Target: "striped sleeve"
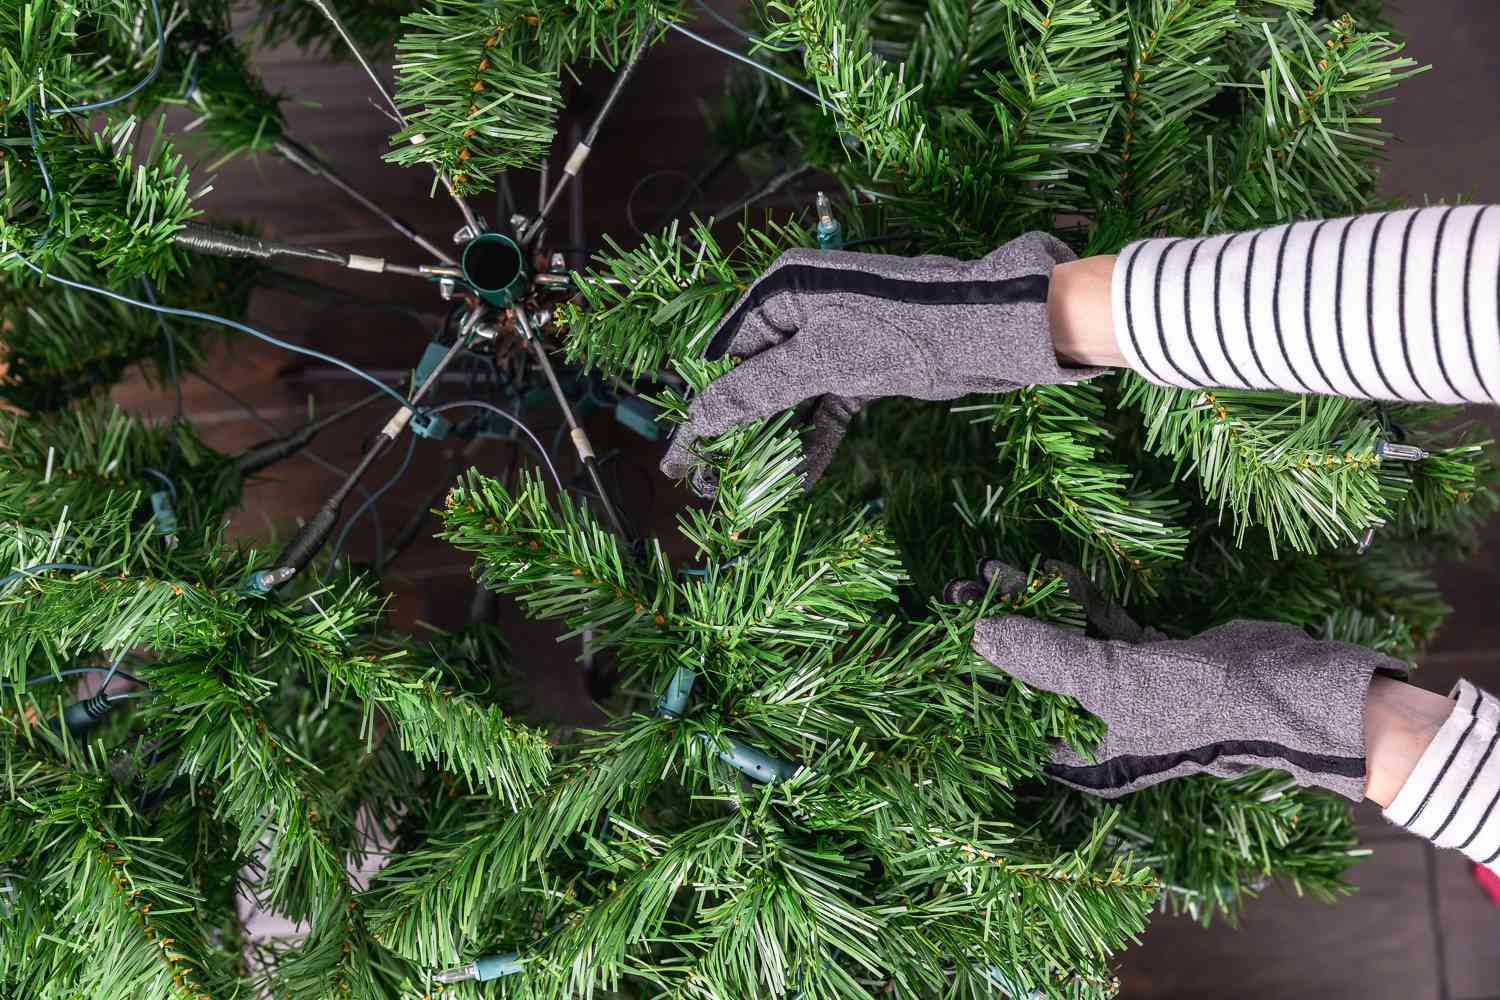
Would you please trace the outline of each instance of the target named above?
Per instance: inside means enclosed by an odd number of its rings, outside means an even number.
[[[1112,305],[1116,337],[1132,368],[1153,382],[1187,388],[1221,387],[1267,389],[1390,400],[1495,403],[1500,386],[1500,206],[1440,206],[1291,224],[1223,237],[1149,239],[1127,245],[1113,270]]]
[[[1453,848],[1500,874],[1500,746],[1500,700],[1461,679],[1453,692],[1455,707],[1383,815],[1389,820],[1433,842],[1438,847]]]

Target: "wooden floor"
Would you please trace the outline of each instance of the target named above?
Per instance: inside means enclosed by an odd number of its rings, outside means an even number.
[[[1354,871],[1359,894],[1333,907],[1273,891],[1248,905],[1239,931],[1160,918],[1122,962],[1125,997],[1378,998],[1477,1000],[1500,997],[1500,909],[1483,898],[1461,858],[1401,835],[1370,810],[1362,812],[1374,857]],[[1400,16],[1414,55],[1437,68],[1404,86],[1386,121],[1406,142],[1393,149],[1384,191],[1420,203],[1424,197],[1500,201],[1500,62],[1493,54],[1500,35],[1500,7],[1427,0]],[[599,140],[583,179],[582,233],[591,241],[606,231],[630,241],[625,205],[638,179],[654,171],[696,170],[710,159],[695,101],[717,99],[723,58],[676,36],[652,51]],[[292,133],[319,150],[361,188],[434,240],[445,242],[461,221],[450,203],[429,197],[430,174],[383,165],[378,158],[389,127],[355,66],[317,64],[288,53],[271,57],[264,68],[272,86],[318,103],[292,107]],[[270,159],[223,168],[206,203],[213,212],[253,219],[265,234],[418,264],[415,248],[373,223],[354,203],[305,174]],[[279,293],[257,293],[252,321],[290,340],[335,353],[369,369],[406,369],[419,354],[428,334],[408,316],[315,304]],[[1445,592],[1458,611],[1426,665],[1427,685],[1444,690],[1459,673],[1499,690],[1500,530],[1492,529],[1488,548],[1469,565],[1444,567]],[[338,370],[238,339],[210,370],[269,420],[289,428],[312,400],[323,413],[363,393]],[[411,550],[394,582],[397,627],[460,622],[471,591],[465,562],[442,543],[427,541]],[[574,649],[549,643],[550,632],[509,616],[536,712],[551,717],[576,716],[586,701]],[[317,508],[334,479],[310,463],[291,462],[251,490],[235,528],[258,539]],[[264,438],[264,430],[212,388],[196,380],[186,386],[187,405],[212,444],[229,450]],[[434,500],[428,492],[448,461],[441,446],[423,445],[409,474],[379,505],[387,536]],[[432,289],[420,282],[303,269],[302,273],[382,303],[408,305],[436,315]],[[314,450],[330,461],[348,468],[371,421],[356,420],[323,434]],[[649,220],[675,200],[684,182],[663,172],[637,192],[636,211]],[[137,381],[120,388],[116,398],[139,412],[169,413],[169,398]],[[599,422],[592,430],[602,451],[621,445],[645,463],[652,454],[618,426]],[[745,179],[730,172],[709,188],[697,208],[711,211],[743,194]],[[480,468],[498,471],[512,456],[499,445],[475,459]],[[368,555],[375,541],[368,521],[351,538],[350,551]],[[708,21],[699,29],[727,45],[737,39]],[[559,238],[576,230],[565,211],[553,231]],[[635,512],[643,508],[639,483],[627,487]],[[394,459],[369,480],[382,482]],[[583,88],[598,100],[597,80]],[[1480,414],[1498,429],[1495,413]]]

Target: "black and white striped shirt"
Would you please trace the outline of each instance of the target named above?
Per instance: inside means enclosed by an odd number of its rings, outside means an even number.
[[[1461,679],[1450,694],[1455,701],[1453,710],[1383,815],[1393,822],[1433,842],[1438,847],[1453,848],[1500,874],[1500,700]]]
[[[1388,400],[1496,403],[1500,395],[1500,206],[1422,208],[1291,224],[1224,237],[1147,239],[1126,246],[1114,267],[1112,297],[1116,337],[1132,368],[1153,382],[1187,388],[1229,387],[1272,389]]]
[[[1127,245],[1113,270],[1112,305],[1116,338],[1132,368],[1155,383],[1190,388],[1224,387],[1270,389],[1387,400],[1500,403],[1500,207],[1487,205],[1412,209],[1332,220],[1301,222],[1230,236],[1150,239]],[[1463,680],[1455,689],[1453,712],[1383,815],[1411,831],[1500,872],[1500,701]]]

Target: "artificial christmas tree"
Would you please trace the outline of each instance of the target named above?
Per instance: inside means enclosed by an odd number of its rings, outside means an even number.
[[[234,20],[219,0],[68,5],[5,2],[5,400],[23,410],[0,433],[0,515],[4,519],[0,848],[0,985],[17,996],[1018,997],[1111,995],[1114,958],[1159,906],[1209,919],[1276,878],[1330,896],[1359,851],[1345,805],[1275,772],[1180,780],[1107,803],[1043,779],[1053,739],[1087,751],[1103,725],[1067,698],[1032,691],[968,648],[975,620],[1004,611],[1083,627],[1082,611],[1044,558],[1078,562],[1151,626],[1182,635],[1234,617],[1265,617],[1410,658],[1445,613],[1424,565],[1464,548],[1496,496],[1485,442],[1451,429],[1445,409],[1250,392],[1165,390],[1129,374],[949,403],[885,400],[862,414],[825,478],[805,490],[795,413],[729,431],[698,447],[714,497],[679,514],[677,540],[629,538],[574,409],[588,396],[672,423],[727,362],[701,358],[715,324],[785,249],[816,246],[977,256],[1030,229],[1054,232],[1081,252],[1108,252],[1143,234],[1215,232],[1366,208],[1381,137],[1369,112],[1413,65],[1364,10],[1318,15],[1304,2],[773,2],[760,11],[748,59],[777,74],[733,75],[713,128],[728,158],[761,167],[786,147],[844,192],[817,219],[770,218],[738,232],[694,220],[606,246],[580,274],[550,266],[544,221],[598,138],[589,130],[536,213],[485,225],[465,199],[538,162],[552,145],[564,74],[581,61],[619,70],[594,120],[608,117],[643,52],[694,12],[677,4],[268,2]],[[137,361],[172,382],[204,354],[209,329],[242,324],[248,291],[286,257],[428,279],[455,303],[404,391],[380,387],[398,405],[339,490],[274,556],[226,542],[223,523],[247,476],[301,449],[310,433],[230,457],[205,447],[182,418],[150,428],[90,398]],[[505,643],[488,625],[413,640],[382,631],[378,572],[337,558],[351,516],[343,505],[375,457],[426,437],[508,434],[532,447],[549,475],[463,476],[441,503],[442,537],[475,557],[479,582],[615,658],[608,724],[586,731],[523,725],[504,689]],[[378,209],[286,131],[276,98],[253,75],[249,38],[396,64],[390,161],[433,169],[435,207],[455,201],[467,227],[449,252]],[[278,155],[349,193],[426,253],[421,269],[269,240],[194,216],[202,180],[169,142],[139,139],[163,104],[188,104],[213,156]],[[992,554],[1028,569],[1025,589],[962,607],[941,603],[942,585]],[[584,479],[568,485],[522,419],[525,406],[559,400]],[[236,894],[305,924],[299,941],[246,942]],[[438,374],[458,364],[486,373],[495,391],[432,406]],[[351,872],[376,855],[383,863],[366,888]]]

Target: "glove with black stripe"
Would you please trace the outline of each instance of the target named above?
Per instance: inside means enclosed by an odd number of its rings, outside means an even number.
[[[812,405],[811,428],[805,439],[804,478],[809,485],[823,473],[855,412],[868,400],[890,395],[942,401],[977,392],[1004,392],[1028,385],[1073,382],[1091,377],[1104,369],[1061,367],[1054,351],[1047,315],[1047,293],[1053,266],[1076,258],[1066,246],[1050,235],[1034,232],[1015,239],[980,260],[964,261],[941,256],[906,257],[804,249],[789,250],[755,282],[716,328],[706,352],[710,360],[730,355],[744,360],[709,386],[690,404],[688,421],[678,428],[660,468],[671,477],[684,478],[694,466],[693,442],[806,403]]]
[[[1313,640],[1301,629],[1285,623],[1239,620],[1182,640],[1167,640],[1161,633],[1138,625],[1073,566],[1047,561],[1042,569],[1064,576],[1098,638],[1061,626],[1013,615],[980,620],[972,642],[976,652],[1033,688],[1072,696],[1109,726],[1093,761],[1061,745],[1045,769],[1049,777],[1110,799],[1173,778],[1202,772],[1229,778],[1257,767],[1287,770],[1298,784],[1326,788],[1358,802],[1364,795],[1366,780],[1364,707],[1373,673],[1402,674],[1405,664],[1372,650],[1343,642]],[[1026,574],[991,559],[980,564],[981,581],[956,581],[945,593],[950,603],[977,599],[993,584],[1006,593],[1026,584]]]

